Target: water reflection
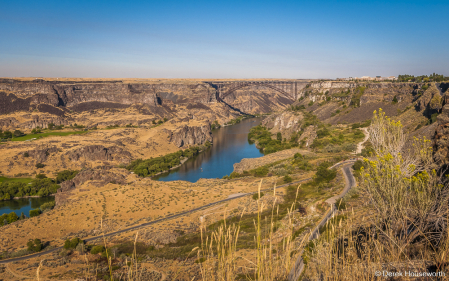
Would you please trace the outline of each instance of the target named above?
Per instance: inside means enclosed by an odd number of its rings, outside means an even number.
[[[214,143],[212,147],[206,151],[187,161],[180,167],[169,172],[154,178],[163,181],[184,180],[194,182],[201,178],[220,178],[233,172],[233,164],[240,162],[244,158],[256,158],[264,155],[255,147],[255,144],[248,142],[247,136],[251,127],[259,125],[262,118],[253,118],[244,120],[239,124],[219,129],[213,131],[213,137]]]
[[[22,212],[27,216],[29,216],[29,211],[33,209],[39,208],[41,205],[45,203],[54,201],[54,197],[50,196],[51,197],[33,198],[24,198],[5,201],[0,201],[0,215],[14,211],[19,217],[21,213]]]

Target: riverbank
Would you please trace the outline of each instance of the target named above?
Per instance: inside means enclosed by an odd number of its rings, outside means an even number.
[[[178,167],[154,177],[153,179],[166,182],[171,181],[182,180],[191,182],[195,182],[202,178],[221,178],[233,172],[233,164],[240,162],[244,158],[256,158],[264,155],[255,146],[253,143],[248,142],[248,134],[251,128],[260,124],[261,118],[256,117],[254,118],[245,118],[231,126],[224,126],[219,129],[212,130],[213,145],[207,150],[194,156]]]

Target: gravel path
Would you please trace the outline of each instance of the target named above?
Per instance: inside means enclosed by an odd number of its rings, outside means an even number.
[[[362,128],[363,132],[364,130],[365,136],[364,140],[358,143],[357,146],[356,153],[354,154],[358,154],[361,153],[363,148],[364,148],[363,143],[364,143],[368,140],[369,136],[369,132],[368,132],[367,128]]]

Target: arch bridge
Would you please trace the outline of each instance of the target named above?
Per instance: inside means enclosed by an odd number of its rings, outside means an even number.
[[[247,87],[254,86],[260,86],[268,88],[276,91],[286,97],[295,100],[298,94],[298,90],[300,90],[305,87],[304,82],[293,81],[271,80],[263,80],[259,81],[208,81],[204,82],[216,89],[216,99],[221,102],[225,98],[233,93],[237,90]]]

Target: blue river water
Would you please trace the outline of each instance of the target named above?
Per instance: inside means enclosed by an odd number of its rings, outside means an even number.
[[[160,175],[154,178],[161,181],[167,181],[182,180],[191,182],[195,182],[202,178],[220,178],[233,172],[233,165],[239,162],[244,158],[254,158],[264,156],[255,145],[248,142],[248,133],[251,128],[260,124],[262,118],[246,119],[235,125],[225,127],[212,131],[213,137],[213,144],[211,148],[188,160],[178,168],[172,170],[166,173]]]
[[[188,160],[178,168],[153,178],[162,181],[167,181],[182,180],[191,182],[195,182],[202,178],[220,178],[233,172],[233,165],[239,162],[244,158],[254,158],[264,156],[255,145],[248,142],[248,133],[251,128],[260,124],[262,118],[253,118],[243,120],[236,125],[225,127],[212,131],[213,137],[213,145],[207,150]],[[43,198],[27,198],[4,201],[0,201],[0,215],[14,211],[19,217],[22,212],[28,217],[30,210],[38,208],[43,204],[47,202],[54,201],[54,197],[45,197]]]
[[[34,198],[24,198],[5,201],[0,201],[0,215],[4,214],[5,213],[10,213],[14,211],[18,216],[20,216],[22,211],[25,215],[25,216],[29,217],[29,212],[30,210],[39,208],[42,204],[49,202],[51,202],[55,200],[53,196],[48,196],[50,197]]]

